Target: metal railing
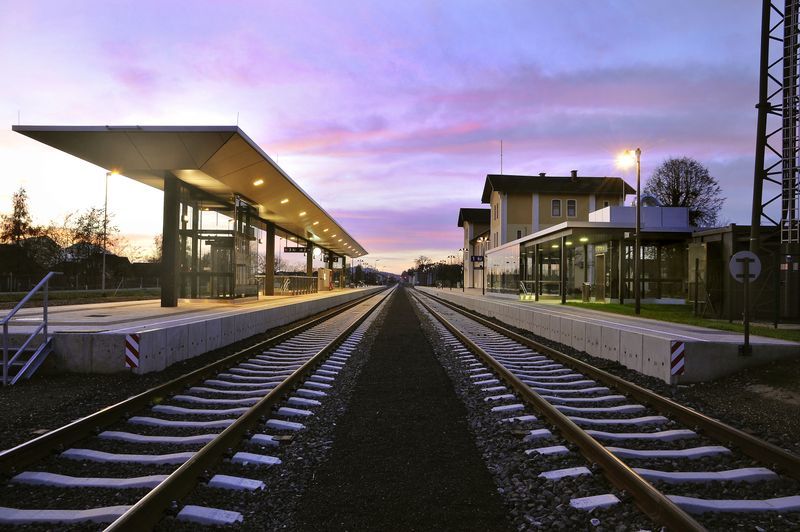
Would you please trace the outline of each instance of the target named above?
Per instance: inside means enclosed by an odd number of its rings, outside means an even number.
[[[274,293],[284,295],[288,294],[295,295],[315,293],[318,291],[318,277],[292,276],[275,276],[274,278]]]
[[[9,384],[9,369],[26,350],[37,335],[41,335],[42,341],[40,345],[24,365],[14,376],[10,384],[15,384],[27,371],[34,371],[42,361],[38,358],[46,356],[49,346],[50,339],[48,335],[48,298],[49,282],[51,278],[57,275],[61,275],[61,272],[49,272],[0,322],[3,328],[3,353],[2,384],[5,386]],[[34,330],[20,347],[16,349],[13,356],[9,357],[9,353],[13,348],[9,347],[9,322],[26,303],[40,290],[43,294],[42,309],[42,322]]]

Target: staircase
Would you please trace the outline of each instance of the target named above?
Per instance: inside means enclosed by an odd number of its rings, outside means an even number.
[[[2,326],[2,384],[6,386],[15,384],[22,379],[29,379],[41,365],[52,350],[52,337],[48,332],[48,296],[49,280],[61,272],[49,272],[0,322]],[[10,321],[27,302],[39,291],[43,292],[42,313],[42,320],[27,338],[22,334],[23,341],[17,348],[11,345],[21,335],[9,333]],[[26,321],[25,325],[33,325]]]

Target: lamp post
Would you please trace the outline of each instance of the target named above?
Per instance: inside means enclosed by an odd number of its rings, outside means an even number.
[[[487,241],[487,237],[480,237],[478,240],[481,246],[481,255],[482,259],[481,263],[482,279],[482,295],[485,295],[486,273],[486,269],[485,246]]]
[[[465,272],[465,264],[466,254],[469,250],[469,248],[460,248],[459,250],[461,253],[461,274],[462,292],[465,292],[466,279]]]
[[[634,279],[635,314],[639,315],[641,310],[641,216],[641,198],[640,193],[641,187],[640,183],[641,171],[641,149],[637,147],[635,151],[637,172],[636,191],[636,214],[635,237]]]
[[[641,185],[641,149],[637,148],[634,150],[626,150],[619,156],[617,161],[619,166],[626,168],[636,163],[636,191],[635,214],[634,273],[633,277],[634,287],[634,300],[635,314],[639,315],[641,311],[641,204],[641,197],[640,193]]]
[[[116,171],[107,171],[105,177],[104,209],[103,232],[102,266],[101,283],[101,290],[105,290],[106,273],[107,237],[107,227],[108,217],[107,213],[108,197],[108,182],[109,176],[118,174]]]

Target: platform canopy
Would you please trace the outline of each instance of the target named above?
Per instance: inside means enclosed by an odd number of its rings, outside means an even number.
[[[222,200],[229,201],[237,193],[257,206],[261,218],[333,252],[351,258],[365,255],[367,251],[237,126],[45,126],[17,125],[12,130],[101,167],[162,190],[165,173],[171,173],[184,182]]]

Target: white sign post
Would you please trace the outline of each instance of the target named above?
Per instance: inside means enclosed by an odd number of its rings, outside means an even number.
[[[729,270],[734,279],[744,284],[743,311],[744,337],[744,345],[740,347],[740,354],[748,357],[751,353],[751,349],[749,340],[750,304],[749,299],[750,283],[756,280],[760,274],[761,270],[761,263],[757,255],[749,251],[740,251],[732,256],[729,262]]]

